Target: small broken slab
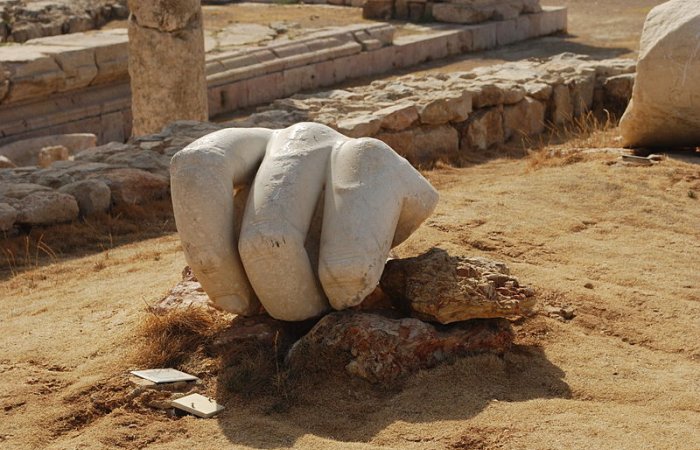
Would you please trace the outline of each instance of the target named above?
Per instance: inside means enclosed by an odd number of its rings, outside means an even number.
[[[286,358],[292,372],[304,376],[310,373],[327,373],[339,368],[344,368],[347,374],[374,383],[391,383],[419,370],[434,367],[441,363],[471,354],[487,352],[501,354],[510,348],[513,340],[513,332],[507,320],[476,320],[452,325],[448,327],[432,325],[414,318],[393,318],[378,314],[355,311],[339,311],[326,315],[302,338],[293,345]]]
[[[171,401],[171,405],[176,408],[202,418],[209,418],[224,410],[223,406],[219,404],[214,400],[196,393]]]
[[[151,369],[131,371],[130,373],[136,376],[157,384],[181,382],[186,381],[196,381],[200,378],[172,368],[160,368],[158,369]]]
[[[509,318],[530,314],[535,303],[534,290],[520,285],[516,277],[512,277],[506,264],[479,257],[450,256],[445,250],[434,248],[424,254],[416,257],[388,261],[380,281],[381,288],[394,302],[417,318],[446,324],[480,318]]]

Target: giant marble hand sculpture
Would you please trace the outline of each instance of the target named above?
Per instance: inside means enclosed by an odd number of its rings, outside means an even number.
[[[359,304],[377,285],[390,249],[407,239],[432,212],[438,201],[438,193],[409,163],[381,141],[369,138],[351,139],[321,124],[301,123],[282,130],[257,128],[221,130],[198,139],[173,157],[171,165],[171,188],[175,217],[186,259],[214,304],[222,309],[242,315],[254,314],[260,310],[260,302],[271,316],[282,320],[297,321],[317,316],[331,308],[342,309]],[[309,230],[322,208],[321,232]],[[314,246],[318,251],[317,271],[315,264]]]

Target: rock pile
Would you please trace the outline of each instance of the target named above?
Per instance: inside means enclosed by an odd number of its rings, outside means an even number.
[[[161,133],[134,140],[128,144],[112,143],[79,151],[69,160],[56,160],[46,167],[34,166],[0,169],[0,231],[6,232],[20,226],[46,225],[74,220],[80,217],[106,211],[114,204],[143,204],[169,195],[169,163],[171,156],[197,138],[222,128],[214,124],[194,122],[179,122],[165,128]]]
[[[514,335],[507,318],[521,317],[527,314],[534,303],[533,293],[527,288],[518,287],[518,280],[508,275],[508,269],[504,264],[484,259],[448,255],[444,250],[435,249],[415,258],[393,260],[388,262],[381,285],[391,287],[387,293],[391,302],[377,302],[375,297],[384,295],[379,290],[356,309],[329,313],[319,320],[294,323],[277,321],[264,314],[250,318],[236,317],[229,328],[214,340],[214,346],[220,354],[240,354],[242,347],[254,351],[264,348],[276,350],[267,354],[266,359],[282,356],[291,374],[330,373],[337,371],[374,383],[392,383],[420,370],[430,368],[466,355],[485,352],[502,354],[510,348]],[[165,314],[174,309],[206,307],[208,299],[190,269],[183,270],[183,280],[174,287],[167,296],[150,309],[157,314]],[[426,290],[416,289],[417,280],[428,280]],[[428,314],[418,310],[417,304],[430,305]],[[437,286],[439,290],[437,297],[429,291]],[[458,277],[445,275],[457,273]]]
[[[126,4],[126,0],[83,0],[79,1],[67,0],[34,1],[29,0],[5,0],[0,3],[0,42],[24,42],[31,39],[47,36],[80,32],[99,28],[113,20],[122,20],[127,18],[129,14]]]

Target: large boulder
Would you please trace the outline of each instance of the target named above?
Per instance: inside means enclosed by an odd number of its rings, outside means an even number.
[[[636,80],[631,101],[620,123],[624,146],[695,146],[700,144],[700,42],[698,38],[700,27],[700,8],[697,0],[672,0],[654,8],[647,17],[642,34]]]

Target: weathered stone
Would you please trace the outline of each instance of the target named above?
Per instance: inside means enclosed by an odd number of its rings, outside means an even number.
[[[629,103],[632,97],[632,93],[636,75],[633,73],[631,74],[620,74],[606,79],[603,84],[604,94],[604,100],[606,108],[614,112],[623,111]]]
[[[364,3],[363,10],[363,18],[367,19],[371,19],[388,20],[392,18],[393,12],[393,0],[368,0]]]
[[[75,133],[73,134],[51,135],[17,141],[0,147],[0,154],[8,157],[19,166],[23,166],[36,165],[38,155],[42,148],[50,146],[65,146],[71,155],[88,148],[95,147],[97,139],[96,135],[89,133]]]
[[[374,115],[364,115],[356,117],[339,120],[336,127],[340,132],[350,137],[370,137],[375,135],[380,130],[382,119]]]
[[[451,122],[460,122],[466,120],[472,110],[472,101],[471,94],[466,91],[446,92],[433,94],[424,99],[424,103],[419,106],[419,115],[422,123],[430,125],[439,125]]]
[[[0,198],[21,199],[35,192],[47,191],[51,191],[51,189],[45,186],[29,183],[0,183]]]
[[[700,10],[696,0],[671,0],[652,9],[646,20],[641,40],[636,80],[631,101],[620,123],[624,146],[697,146],[700,142],[700,59],[698,55],[698,30],[700,26]]]
[[[433,5],[432,12],[433,18],[440,22],[468,24],[476,24],[491,19],[494,13],[494,8],[481,8],[473,6],[469,4],[459,3],[437,3]]]
[[[492,107],[478,110],[471,115],[469,119],[468,125],[465,131],[466,135],[463,136],[461,148],[466,149],[484,150],[498,144],[502,144],[505,140],[503,120],[503,107]]]
[[[536,100],[527,97],[515,105],[505,106],[503,115],[504,119],[504,134],[506,141],[513,137],[522,136],[529,136],[539,134],[543,132],[545,127],[545,120],[546,106],[542,103]]]
[[[382,128],[394,131],[399,131],[409,127],[418,120],[419,115],[415,105],[408,103],[401,103],[396,105],[381,109],[375,112],[374,115],[381,118],[381,126]]]
[[[495,84],[485,83],[479,83],[470,89],[473,94],[473,104],[474,108],[481,108],[491,106],[495,106],[503,104],[505,99],[505,95],[503,89],[499,86]]]
[[[459,157],[459,134],[456,129],[448,125],[425,126],[397,132],[378,133],[375,137],[386,143],[398,153],[407,159],[415,166],[431,166],[438,161],[457,161]]]
[[[394,319],[375,314],[349,311],[331,313],[319,321],[308,334],[294,344],[286,357],[293,374],[298,374],[331,373],[341,367],[348,375],[360,378],[372,383],[393,383],[419,370],[432,368],[443,362],[449,362],[466,355],[484,352],[503,354],[510,346],[514,337],[509,324],[506,320],[473,321],[438,330],[434,326],[413,318]]]
[[[49,146],[42,148],[39,152],[37,159],[38,165],[43,168],[50,166],[53,162],[58,161],[68,160],[70,155],[69,154],[69,150],[65,146],[59,145]]]
[[[80,215],[84,217],[97,213],[107,211],[111,205],[111,191],[107,185],[103,181],[92,179],[75,182],[62,186],[59,191],[73,196],[78,203]]]
[[[202,18],[200,3],[196,0],[145,2],[130,0],[129,4],[132,14],[129,23],[129,72],[131,79],[133,124],[132,133],[137,136],[157,132],[165,125],[175,120],[186,119],[205,121],[208,117]]]
[[[20,200],[17,206],[19,213],[16,220],[17,224],[36,225],[45,225],[66,222],[77,219],[79,214],[79,208],[76,199],[70,195],[50,190],[52,191],[41,191],[30,194]]]
[[[189,266],[183,269],[182,276],[182,280],[175,285],[168,293],[165,297],[160,300],[154,305],[150,306],[149,310],[157,314],[163,314],[175,309],[198,308],[207,308],[211,306],[209,298]]]
[[[0,232],[9,231],[13,226],[15,222],[18,215],[18,211],[13,207],[7,203],[0,203]]]
[[[13,168],[17,167],[15,163],[13,162],[8,158],[6,156],[0,155],[0,169],[5,168]]]
[[[102,180],[109,186],[112,196],[112,202],[115,204],[142,204],[152,200],[161,199],[167,196],[169,192],[169,184],[166,177],[150,173],[142,170],[129,168],[116,169],[103,173],[97,174],[96,177]]]
[[[548,102],[552,95],[553,89],[549,84],[537,82],[532,82],[526,84],[523,86],[528,96],[540,101]]]
[[[505,264],[478,257],[452,256],[442,249],[433,248],[425,254],[412,258],[388,260],[380,282],[382,290],[390,297],[410,310],[415,317],[445,324],[477,318],[513,317],[524,315],[530,312],[535,303],[534,292],[530,289],[519,285],[518,280],[510,275],[509,270]]]
[[[550,106],[551,115],[550,120],[555,124],[559,125],[571,121],[573,117],[574,110],[569,87],[565,85],[561,84],[554,86]]]

